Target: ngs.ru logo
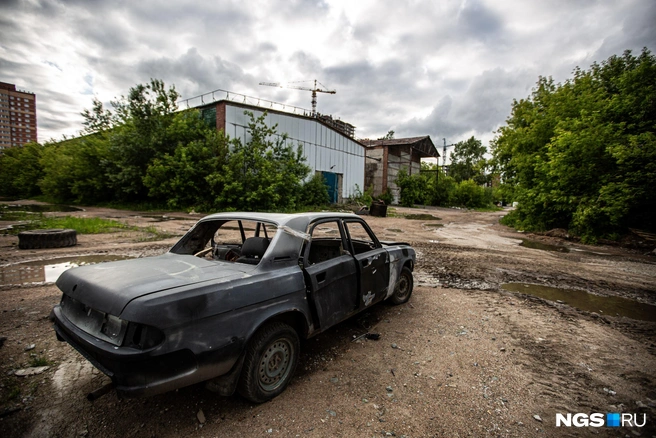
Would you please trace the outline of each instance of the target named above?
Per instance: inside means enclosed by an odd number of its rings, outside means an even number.
[[[646,423],[646,414],[642,414],[642,423],[638,423],[640,419],[638,414],[622,413],[609,413],[605,414],[599,413],[585,414],[581,413],[573,414],[569,413],[564,415],[557,412],[556,417],[556,427],[566,426],[567,427],[601,427],[605,425],[607,427],[643,427]]]

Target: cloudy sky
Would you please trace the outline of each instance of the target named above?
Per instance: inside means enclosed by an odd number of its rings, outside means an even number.
[[[338,93],[318,95],[318,111],[354,124],[357,138],[378,138],[392,128],[398,137],[429,135],[437,146],[464,140],[473,135],[487,143],[510,113],[512,100],[528,97],[539,76],[550,76],[559,82],[566,80],[577,65],[583,68],[631,48],[636,54],[644,47],[656,52],[656,0],[434,0],[390,1],[334,0],[190,1],[0,0],[0,81],[16,84],[18,88],[36,93],[39,141],[75,135],[82,129],[80,112],[91,107],[94,95],[104,103],[127,93],[130,87],[156,77],[173,86],[186,98],[221,89],[310,109],[310,92],[261,86],[259,81],[290,82],[316,79]]]

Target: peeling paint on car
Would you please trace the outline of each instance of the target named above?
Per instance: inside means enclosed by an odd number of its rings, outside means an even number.
[[[76,268],[66,271],[56,282],[63,294],[62,301],[52,310],[58,339],[68,342],[95,366],[110,377],[120,396],[153,395],[211,379],[224,396],[234,392],[249,344],[260,329],[274,322],[288,324],[301,338],[309,338],[391,296],[404,266],[414,267],[415,251],[405,243],[380,243],[361,217],[353,214],[336,213],[276,214],[266,213],[219,213],[202,218],[164,255]],[[357,223],[370,232],[373,241],[369,246],[351,240],[345,230],[346,223]],[[229,234],[239,236],[238,243],[214,240],[224,225]],[[312,235],[312,228],[320,225],[332,232]],[[83,309],[88,311],[96,319],[84,319]],[[311,256],[313,245],[318,250]]]

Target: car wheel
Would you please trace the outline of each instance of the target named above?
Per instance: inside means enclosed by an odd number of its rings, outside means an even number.
[[[413,278],[412,271],[407,267],[403,267],[401,273],[397,282],[396,287],[394,292],[391,296],[389,300],[391,304],[397,305],[402,304],[408,301],[412,293],[413,287]]]
[[[238,391],[241,396],[254,403],[261,403],[271,399],[282,393],[291,379],[297,365],[300,346],[299,337],[295,330],[287,324],[276,322],[268,324],[259,330],[248,344],[243,368],[238,387]]]

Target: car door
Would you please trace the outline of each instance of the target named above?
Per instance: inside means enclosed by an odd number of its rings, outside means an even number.
[[[323,330],[345,319],[358,309],[358,281],[356,263],[346,246],[346,240],[342,224],[337,220],[325,220],[312,225],[310,229],[310,240],[306,243],[303,253],[303,267],[308,295],[308,299],[314,314],[315,324]]]
[[[361,309],[384,299],[387,294],[389,283],[389,255],[379,242],[366,223],[361,220],[355,219],[344,221],[348,242],[355,259],[359,279],[358,308]]]

